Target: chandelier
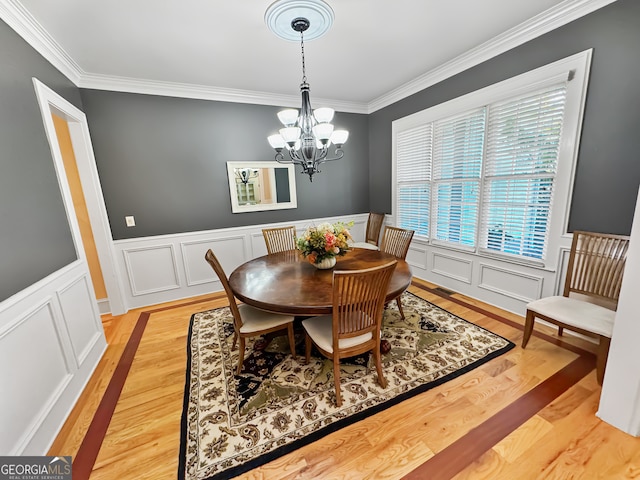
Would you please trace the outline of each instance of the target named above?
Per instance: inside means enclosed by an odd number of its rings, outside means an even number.
[[[257,169],[245,168],[241,168],[237,169],[234,169],[236,177],[244,184],[248,184],[251,179],[257,178],[259,173]]]
[[[268,137],[268,143],[276,150],[275,160],[280,163],[299,165],[302,169],[301,173],[309,175],[309,179],[313,182],[313,175],[320,172],[319,167],[322,163],[341,159],[344,155],[342,148],[349,135],[348,130],[335,130],[331,121],[334,115],[334,110],[326,107],[312,110],[309,95],[310,88],[307,82],[304,49],[304,34],[311,26],[310,16],[314,22],[314,29],[307,38],[316,38],[327,31],[333,20],[333,12],[327,4],[320,0],[278,0],[268,8],[265,19],[269,28],[282,38],[290,40],[299,32],[302,61],[302,82],[300,86],[302,105],[300,111],[293,109],[286,109],[279,112],[278,117],[283,126],[278,133]],[[283,19],[291,18],[289,32],[283,30]],[[329,158],[329,148],[335,145],[334,157]],[[284,157],[288,151],[288,158]]]

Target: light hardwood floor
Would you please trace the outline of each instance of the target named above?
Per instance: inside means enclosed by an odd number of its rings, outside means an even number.
[[[447,310],[509,339],[518,345],[513,350],[458,378],[312,443],[246,474],[239,478],[310,479],[414,478],[419,479],[625,479],[640,478],[640,441],[602,422],[595,416],[601,391],[595,380],[594,345],[566,334],[560,339],[552,329],[538,326],[526,350],[520,348],[523,318],[458,294],[448,295],[427,282],[415,281],[409,290]],[[74,456],[74,479],[176,479],[184,389],[188,324],[192,313],[226,305],[226,298],[220,293],[133,311],[118,317],[103,317],[109,348],[48,454]]]

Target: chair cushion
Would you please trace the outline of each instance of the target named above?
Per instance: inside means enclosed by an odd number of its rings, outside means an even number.
[[[293,322],[295,316],[278,314],[269,312],[255,308],[246,304],[240,304],[238,307],[243,324],[240,330],[241,333],[252,333]]]
[[[568,297],[560,296],[551,296],[530,302],[527,306],[527,309],[548,317],[555,319],[565,324],[577,327],[607,337],[611,337],[616,312],[607,308],[587,302]]]
[[[332,316],[322,316],[309,318],[302,321],[304,328],[316,345],[326,352],[333,353],[332,320]],[[371,332],[354,337],[347,338],[339,340],[339,348],[344,349],[352,347],[366,342],[372,339],[372,333]]]
[[[361,248],[373,250],[380,250],[378,249],[380,248],[375,245],[365,242],[356,242],[351,245],[351,247],[357,248]]]

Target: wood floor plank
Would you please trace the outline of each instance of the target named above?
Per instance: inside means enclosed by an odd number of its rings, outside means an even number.
[[[593,369],[593,358],[578,357],[579,358],[528,393],[518,399],[500,412],[483,423],[479,428],[475,428],[466,435],[452,443],[405,478],[412,479],[426,478],[427,473],[432,480],[449,479],[463,470],[497,443],[519,427],[560,394]]]
[[[526,454],[530,447],[531,443],[541,438],[553,429],[553,425],[539,414],[533,416],[521,426],[493,447],[492,450],[508,463],[513,463]]]
[[[139,318],[133,330],[112,377],[85,436],[80,446],[73,462],[73,474],[76,479],[82,480],[89,477],[101,445],[108,428],[111,417],[132,363],[137,348],[149,318],[148,314],[142,313]]]

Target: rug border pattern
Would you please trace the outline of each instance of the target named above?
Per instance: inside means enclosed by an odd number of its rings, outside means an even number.
[[[494,351],[454,371],[429,382],[421,384],[386,401],[333,422],[297,440],[268,452],[240,465],[235,466],[210,476],[205,480],[218,480],[232,478],[258,467],[322,438],[340,429],[358,422],[422,393],[452,380],[513,349],[516,345],[506,338],[450,312],[443,308],[421,297],[410,292],[405,292],[404,295],[408,294],[435,307],[444,311],[461,321],[473,325],[479,329],[502,339],[506,342],[505,346]],[[185,480],[186,457],[189,396],[191,383],[190,374],[192,366],[192,352],[191,345],[195,315],[203,312],[197,312],[190,317],[187,341],[187,359],[183,405],[183,409],[181,418],[178,475],[178,480]]]

